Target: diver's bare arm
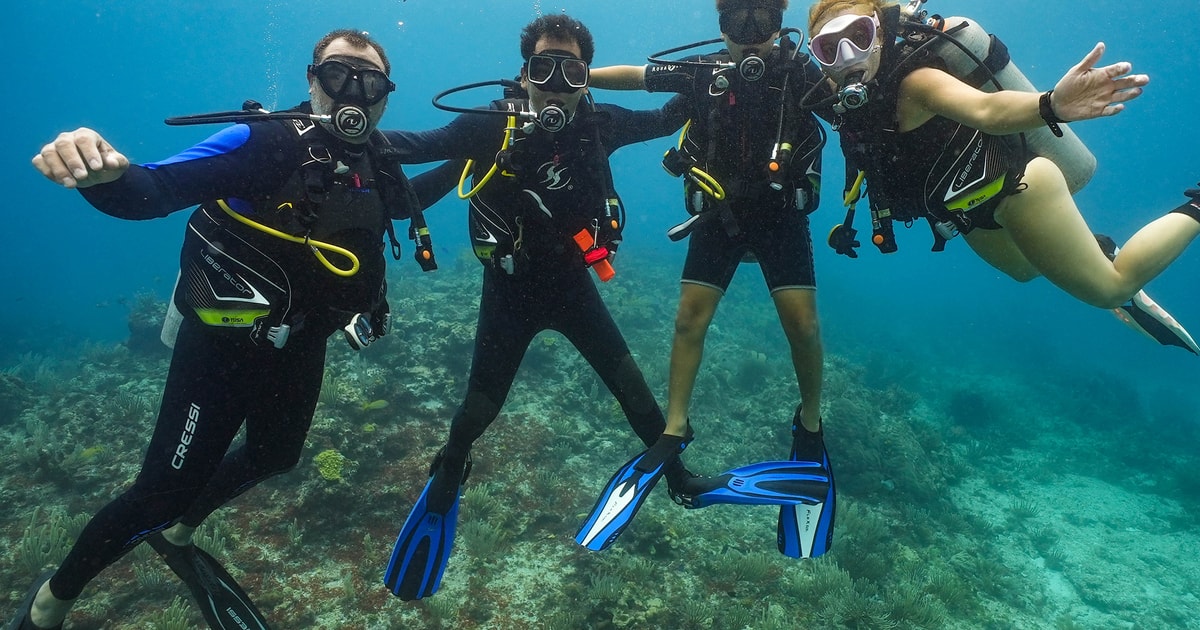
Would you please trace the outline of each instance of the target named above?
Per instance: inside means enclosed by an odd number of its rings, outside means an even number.
[[[619,65],[594,68],[590,68],[589,85],[594,88],[620,90],[645,90],[645,66]]]

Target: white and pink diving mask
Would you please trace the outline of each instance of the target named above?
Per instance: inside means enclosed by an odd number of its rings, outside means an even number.
[[[879,21],[876,15],[867,16],[848,14],[833,19],[824,26],[819,33],[811,38],[808,44],[813,57],[822,66],[832,69],[844,69],[865,63],[872,53],[879,25]]]

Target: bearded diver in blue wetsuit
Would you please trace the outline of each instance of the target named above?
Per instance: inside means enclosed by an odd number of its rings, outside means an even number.
[[[232,116],[260,120],[234,125],[168,160],[135,167],[98,134],[86,128],[61,135],[34,159],[34,165],[53,182],[78,190],[94,207],[117,218],[138,220],[160,217],[201,203],[189,220],[180,259],[181,271],[171,306],[176,329],[163,332],[175,348],[156,425],[141,471],[131,487],[92,518],[60,567],[33,584],[10,629],[59,628],[72,604],[92,578],[140,543],[148,540],[191,589],[208,623],[215,628],[266,628],[263,615],[217,562],[190,542],[192,533],[212,511],[269,477],[291,469],[299,459],[321,388],[327,336],[342,329],[352,346],[359,349],[387,331],[390,317],[385,297],[383,236],[391,233],[391,219],[421,215],[414,191],[374,130],[393,90],[384,49],[364,34],[343,29],[329,34],[316,45],[308,75],[311,100],[278,119],[241,112]],[[227,451],[243,423],[247,426],[244,446]]]

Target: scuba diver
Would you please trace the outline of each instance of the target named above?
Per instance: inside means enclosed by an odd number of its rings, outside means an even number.
[[[433,101],[440,108],[461,113],[447,127],[423,132],[384,132],[406,162],[468,159],[459,179],[444,181],[443,192],[458,185],[459,197],[469,200],[469,229],[474,251],[483,267],[482,293],[467,392],[452,421],[447,442],[432,461],[429,479],[399,533],[384,579],[388,590],[405,601],[429,597],[437,592],[452,548],[461,486],[471,469],[470,449],[499,414],[530,341],[542,330],[557,330],[574,345],[616,398],[635,433],[648,446],[656,444],[665,426],[664,416],[590,276],[592,268],[602,280],[612,276],[611,257],[620,244],[625,215],[613,182],[607,155],[622,146],[670,134],[683,124],[682,113],[671,109],[638,112],[591,102],[586,91],[595,42],[584,24],[562,13],[541,16],[524,27],[519,40],[523,64],[518,83],[497,80],[446,90]],[[504,85],[510,96],[479,109],[454,108],[441,101],[446,95],[492,85]],[[689,477],[677,456],[683,445],[681,439],[662,445],[652,474],[666,474],[673,485]]]
[[[820,69],[800,49],[803,33],[782,27],[788,0],[716,0],[721,38],[684,46],[652,55],[647,66],[619,66],[592,69],[593,87],[679,93],[685,96],[689,121],[678,145],[664,157],[664,168],[674,176],[684,176],[684,199],[690,218],[668,232],[671,240],[690,239],[682,276],[670,363],[666,435],[681,437],[689,432],[689,406],[703,353],[705,338],[719,303],[742,261],[758,263],[787,338],[801,402],[792,418],[792,460],[815,462],[829,482],[799,508],[811,512],[798,520],[796,503],[781,505],[778,533],[779,551],[796,558],[823,554],[831,544],[835,493],[823,436],[820,410],[823,358],[816,304],[816,286],[808,215],[818,208],[822,153],[826,135],[813,113],[800,107],[801,95],[826,90]],[[672,498],[688,508],[712,503],[713,480],[700,478],[690,481],[682,492],[671,490]],[[664,55],[722,42],[726,48],[719,52],[664,61]],[[800,534],[798,522],[821,523]]]
[[[189,587],[211,628],[267,628],[265,617],[218,562],[191,542],[192,533],[210,513],[267,478],[290,470],[299,461],[321,388],[328,335],[341,331],[354,349],[362,349],[389,330],[390,316],[386,298],[383,235],[398,249],[390,221],[410,217],[418,238],[417,258],[425,269],[434,268],[416,194],[375,128],[394,89],[385,50],[363,32],[336,29],[317,42],[307,74],[311,101],[286,112],[268,113],[249,101],[246,111],[170,119],[169,123],[236,122],[199,144],[163,161],[134,166],[95,131],[85,128],[62,134],[32,159],[35,167],[51,181],[79,191],[92,206],[119,219],[140,220],[161,217],[200,203],[188,222],[180,257],[181,267],[162,337],[174,350],[159,413],[140,473],[132,485],[91,519],[61,565],[35,581],[9,629],[57,628],[87,584],[108,566],[146,540]],[[243,424],[246,428],[244,446],[228,450]]]
[[[809,47],[837,94],[831,97],[848,173],[847,221],[832,231],[829,242],[838,252],[855,257],[856,231],[849,225],[865,178],[873,225],[872,242],[885,253],[896,250],[891,224],[926,218],[934,232],[935,252],[959,233],[982,260],[1022,283],[1041,276],[1086,304],[1114,310],[1125,322],[1161,343],[1200,353],[1200,349],[1186,330],[1142,291],[1143,286],[1173,262],[1200,232],[1200,189],[1186,190],[1187,201],[1141,229],[1119,250],[1109,237],[1093,234],[1071,197],[1090,177],[1094,161],[1062,123],[1115,115],[1140,94],[1150,79],[1125,62],[1097,67],[1106,47],[1099,43],[1050,90],[1037,94],[1010,61],[1002,44],[964,18],[937,18],[919,10],[923,0],[913,0],[903,7],[878,0],[820,0],[811,7]],[[983,45],[971,47],[962,43],[972,39]]]

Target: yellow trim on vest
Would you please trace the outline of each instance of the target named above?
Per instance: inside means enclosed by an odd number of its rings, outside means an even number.
[[[266,316],[271,312],[267,309],[244,310],[222,309],[206,309],[196,308],[194,310],[204,324],[212,326],[235,327],[251,327],[256,319]]]
[[[967,212],[982,203],[998,195],[1004,188],[1006,180],[1006,174],[1001,176],[969,195],[963,196],[946,204],[946,208],[952,211]]]

